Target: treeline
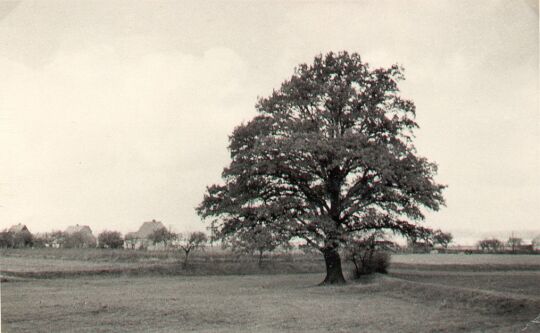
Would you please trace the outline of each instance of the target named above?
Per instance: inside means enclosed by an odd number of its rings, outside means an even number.
[[[13,231],[6,229],[0,232],[0,248],[16,248],[33,247],[35,243],[35,239],[33,235],[27,230]]]
[[[53,247],[76,248],[82,248],[95,247],[97,243],[96,243],[95,239],[89,239],[84,233],[78,232],[69,234],[61,231],[55,231],[48,233],[33,235],[29,230],[13,231],[6,229],[0,232],[0,248],[21,248],[30,247],[34,248]]]
[[[522,238],[512,236],[506,241],[502,241],[496,238],[487,238],[479,241],[476,245],[476,251],[483,253],[498,253],[502,254],[504,253],[521,254],[538,253],[540,249],[540,235],[530,241],[530,243],[526,243]]]
[[[82,248],[139,249],[143,250],[152,249],[176,249],[184,251],[187,255],[195,249],[215,241],[219,238],[221,246],[237,253],[256,254],[262,259],[263,254],[271,252],[278,248],[285,250],[291,250],[296,247],[304,251],[312,251],[307,245],[291,242],[278,234],[260,227],[248,232],[238,233],[232,237],[223,238],[219,235],[208,236],[202,232],[176,233],[165,228],[156,229],[143,239],[134,236],[134,232],[124,235],[120,232],[107,230],[99,233],[97,239],[90,233],[82,231],[73,232],[55,231],[45,233],[33,234],[26,228],[15,231],[6,229],[0,232],[0,248]],[[406,246],[401,246],[385,237],[380,237],[385,233],[377,233],[375,244],[388,252],[399,253],[428,253],[433,251],[447,253],[465,252],[470,253],[507,253],[524,254],[540,252],[540,235],[533,239],[528,243],[521,238],[512,236],[505,241],[494,238],[488,238],[478,241],[475,246],[466,248],[458,246],[449,247],[453,240],[452,233],[420,227],[417,231],[408,237]],[[364,237],[369,240],[370,234]]]

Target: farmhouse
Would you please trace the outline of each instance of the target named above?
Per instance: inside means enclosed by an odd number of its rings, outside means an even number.
[[[97,243],[96,239],[91,230],[89,226],[76,224],[75,226],[69,226],[64,232],[66,236],[66,241],[71,241],[75,244],[68,245],[68,247],[94,247]]]
[[[13,236],[12,239],[12,246],[15,247],[23,247],[32,246],[32,235],[26,226],[20,223],[19,224],[11,226],[8,231]]]
[[[28,228],[24,225],[20,223],[19,224],[11,226],[8,231],[14,233],[14,234],[26,231],[27,232],[29,232]]]
[[[164,248],[164,244],[154,244],[152,240],[148,239],[150,235],[157,230],[164,229],[165,227],[162,222],[154,220],[150,221],[144,222],[141,226],[137,232],[126,233],[125,238],[124,247],[132,249],[144,249],[155,250]]]

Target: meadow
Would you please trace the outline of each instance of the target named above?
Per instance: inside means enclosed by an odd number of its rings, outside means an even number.
[[[298,254],[268,258],[261,267],[251,258],[235,258],[223,253],[195,255],[190,267],[182,268],[174,253],[119,253],[108,250],[44,250],[3,251],[0,256],[2,321],[2,332],[176,332],[180,331],[213,332],[328,332],[538,332],[540,326],[533,321],[540,313],[540,256],[515,256],[493,255],[489,256],[429,255],[394,255],[389,275],[376,275],[341,286],[317,286],[324,276],[324,263],[316,256]]]

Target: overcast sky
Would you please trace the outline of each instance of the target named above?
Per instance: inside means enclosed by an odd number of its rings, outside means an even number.
[[[143,221],[158,219],[178,231],[201,230],[205,227],[193,210],[202,199],[206,186],[219,181],[222,169],[229,163],[228,138],[235,126],[253,117],[257,96],[267,96],[293,73],[295,65],[312,61],[315,54],[344,50],[358,53],[373,66],[388,66],[396,62],[404,66],[407,80],[401,84],[403,94],[416,102],[418,125],[416,143],[419,153],[440,165],[437,180],[449,186],[445,193],[448,207],[428,215],[425,225],[453,231],[472,229],[477,232],[540,229],[540,119],[538,95],[538,9],[535,0],[397,1],[292,1],[242,2],[42,1],[0,2],[0,229],[21,222],[33,232],[63,229],[76,223],[89,225],[96,233],[108,228],[125,232],[136,230]]]

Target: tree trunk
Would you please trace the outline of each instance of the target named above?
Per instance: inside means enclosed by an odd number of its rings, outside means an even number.
[[[185,255],[183,264],[183,268],[186,268],[188,264],[188,259],[190,251],[185,251]]]
[[[345,284],[345,279],[342,272],[341,259],[339,254],[336,248],[327,248],[322,251],[325,259],[326,269],[326,276],[323,282],[321,282],[321,285],[336,284]]]
[[[259,250],[258,265],[260,267],[262,267],[263,251],[261,250]]]

